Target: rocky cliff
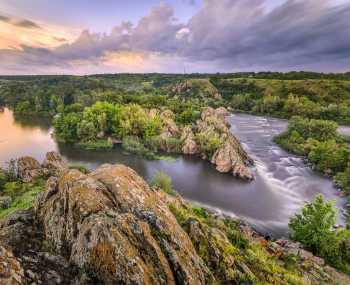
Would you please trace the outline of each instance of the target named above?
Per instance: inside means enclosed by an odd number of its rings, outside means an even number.
[[[343,284],[349,284],[349,278],[324,265],[324,261],[303,250],[296,244],[286,241],[268,241],[241,222],[186,204],[179,195],[172,196],[158,189],[151,188],[134,170],[122,165],[103,165],[91,173],[84,174],[77,170],[69,170],[57,154],[50,153],[41,168],[29,158],[23,158],[27,172],[31,170],[27,163],[31,162],[32,167],[45,173],[50,169],[50,176],[43,191],[38,198],[33,209],[18,212],[0,222],[0,284]]]

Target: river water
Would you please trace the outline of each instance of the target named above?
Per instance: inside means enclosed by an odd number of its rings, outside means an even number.
[[[17,158],[24,155],[30,155],[42,161],[46,152],[54,150],[59,152],[71,162],[85,164],[88,168],[93,169],[104,163],[121,163],[130,166],[146,179],[150,180],[157,171],[161,170],[172,177],[174,186],[185,198],[191,201],[223,212],[227,214],[239,216],[261,231],[271,233],[277,236],[287,235],[289,217],[301,208],[305,202],[313,199],[318,193],[322,193],[327,199],[336,199],[337,207],[341,208],[345,202],[340,196],[330,180],[315,173],[299,158],[284,151],[272,141],[273,136],[283,131],[288,123],[284,120],[274,119],[241,114],[234,114],[229,119],[232,125],[232,131],[239,138],[246,149],[255,161],[253,169],[256,179],[252,182],[243,182],[229,175],[218,173],[211,164],[194,157],[180,156],[170,160],[149,161],[132,155],[126,155],[119,147],[112,151],[94,152],[75,149],[67,145],[57,144],[51,136],[52,130],[49,123],[45,119],[23,118],[15,118],[10,110],[6,109],[0,115],[0,165],[4,166],[11,158]],[[343,218],[339,216],[339,223],[343,223]]]

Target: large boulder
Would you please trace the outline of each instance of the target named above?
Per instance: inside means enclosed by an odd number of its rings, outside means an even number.
[[[42,167],[47,169],[49,170],[51,175],[58,175],[58,176],[63,172],[68,169],[68,165],[67,161],[58,153],[53,151],[46,153],[45,159],[42,164]]]
[[[44,174],[44,172],[39,162],[35,159],[33,157],[25,156],[26,157],[22,157],[17,160],[17,174],[20,179],[25,183],[32,182],[35,178],[40,176]]]
[[[46,238],[53,244],[54,248],[68,259],[73,264],[96,276],[98,282],[105,284],[203,284],[208,280],[212,280],[212,275],[196,252],[188,236],[179,225],[167,205],[159,195],[157,191],[151,189],[146,182],[131,169],[121,165],[103,165],[93,172],[87,175],[75,170],[68,171],[56,182],[52,181],[39,200],[36,209],[38,219],[42,223]]]

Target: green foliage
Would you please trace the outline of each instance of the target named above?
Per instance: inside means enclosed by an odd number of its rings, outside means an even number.
[[[346,272],[350,272],[350,233],[347,229],[342,229],[334,231],[333,228],[336,223],[336,218],[337,212],[333,207],[335,201],[327,202],[324,201],[323,196],[318,195],[312,203],[308,203],[302,210],[302,211],[290,219],[289,226],[292,231],[291,238],[299,242],[307,249],[313,252],[314,254],[324,258],[328,263],[337,268]]]
[[[317,254],[321,252],[322,241],[328,238],[331,233],[331,229],[335,226],[336,222],[336,218],[337,212],[333,209],[334,201],[328,202],[324,202],[323,196],[319,195],[315,199],[312,203],[309,203],[303,208],[301,213],[296,215],[290,219],[289,226],[292,231],[292,235],[291,236],[293,239],[298,241],[311,251]]]
[[[0,193],[3,190],[4,186],[7,181],[7,175],[5,171],[0,168]]]
[[[214,131],[210,131],[204,132],[200,132],[196,134],[196,138],[200,146],[201,150],[203,150],[208,157],[212,157],[212,156],[219,147],[223,145],[224,142],[218,133]]]
[[[312,119],[310,120],[300,117],[293,117],[289,122],[288,128],[287,132],[290,133],[295,131],[301,135],[305,139],[311,138],[316,139],[320,141],[335,139],[337,136],[337,129],[338,125],[334,122],[325,120],[316,120]]]
[[[169,177],[166,173],[159,171],[154,175],[154,176],[151,182],[151,185],[154,187],[159,188],[165,192],[171,195],[177,195],[177,193],[173,188],[172,184],[172,180],[170,176]]]
[[[45,182],[39,179],[32,183],[23,183],[18,181],[8,182],[4,185],[4,190],[0,195],[9,196],[12,200],[10,207],[0,210],[0,218],[4,217],[15,212],[19,210],[23,210],[28,209],[32,207],[33,203],[39,194],[43,191]]]
[[[293,117],[289,123],[287,131],[274,138],[275,142],[279,144],[289,151],[307,157],[309,161],[316,170],[332,176],[334,177],[334,181],[348,194],[350,194],[350,183],[349,179],[350,169],[349,165],[350,155],[350,150],[348,145],[343,143],[343,139],[338,137],[337,132],[337,124],[333,122],[320,120],[306,119],[299,117]]]
[[[81,121],[82,117],[82,113],[69,113],[67,114],[60,114],[55,117],[54,122],[55,134],[58,140],[68,143],[75,143],[78,139],[78,125]]]
[[[18,102],[16,105],[14,110],[16,113],[25,114],[29,113],[34,111],[32,107],[30,102],[28,101],[24,101],[22,102]]]
[[[78,146],[83,148],[87,150],[109,150],[113,148],[113,143],[106,139],[95,139],[97,140],[84,141],[77,144]]]
[[[69,169],[74,169],[78,170],[83,173],[86,174],[88,174],[90,171],[85,165],[77,163],[70,163],[69,165]]]
[[[334,140],[327,140],[329,141],[319,142],[315,143],[308,155],[308,160],[315,166],[316,170],[330,174],[344,171],[347,165],[348,159],[350,156],[350,149],[346,146],[339,144]]]
[[[335,176],[334,179],[337,185],[348,195],[350,195],[350,158],[347,164],[347,165],[347,167],[342,172],[338,172]]]
[[[139,138],[134,136],[127,136],[123,138],[122,145],[123,148],[126,152],[134,154],[151,159],[156,159],[156,156],[153,151],[152,151],[145,147],[145,145],[141,142]]]

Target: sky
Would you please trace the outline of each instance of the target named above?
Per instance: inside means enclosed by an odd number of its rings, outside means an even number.
[[[326,72],[343,72],[350,71],[350,0],[157,0],[31,0],[0,0],[0,74],[8,75],[27,74],[85,74],[131,72],[139,73],[148,72],[165,72],[169,73],[196,72],[279,71],[304,70]]]

